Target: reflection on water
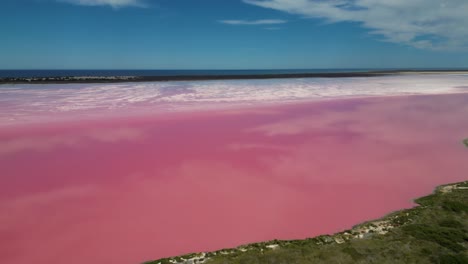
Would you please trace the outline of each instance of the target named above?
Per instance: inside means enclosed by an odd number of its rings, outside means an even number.
[[[134,119],[125,118],[91,123],[75,122],[47,127],[14,127],[0,131],[0,257],[2,263],[21,264],[33,259],[38,264],[61,263],[140,263],[146,260],[196,251],[213,250],[261,240],[303,238],[346,229],[362,221],[381,216],[393,210],[412,206],[411,199],[430,192],[434,186],[444,183],[466,180],[468,152],[460,141],[468,136],[468,94],[355,99],[209,112],[196,115],[192,113]]]

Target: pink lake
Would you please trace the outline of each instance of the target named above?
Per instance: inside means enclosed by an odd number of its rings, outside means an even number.
[[[254,242],[275,239],[298,239],[340,231],[366,220],[380,217],[395,210],[413,206],[412,199],[430,193],[436,185],[468,179],[468,151],[460,141],[468,136],[468,94],[446,94],[441,95],[395,96],[279,104],[212,111],[200,111],[83,121],[63,121],[42,125],[11,125],[0,128],[0,262],[11,264],[35,263],[40,264],[63,263],[73,264],[94,263],[135,264],[154,259],[193,252],[214,250]]]

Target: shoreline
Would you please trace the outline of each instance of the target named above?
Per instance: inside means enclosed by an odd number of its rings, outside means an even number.
[[[139,82],[156,82],[179,81],[198,81],[221,80],[243,80],[266,79],[282,79],[305,78],[344,78],[367,77],[397,76],[402,75],[433,74],[468,74],[468,70],[419,70],[415,71],[407,70],[402,71],[396,70],[394,71],[378,71],[356,72],[317,73],[304,73],[282,74],[257,74],[215,75],[188,75],[144,76],[78,76],[56,77],[4,77],[0,78],[0,85],[5,84],[60,84],[83,83],[116,83]]]
[[[117,263],[133,263],[191,252],[201,252],[233,247],[256,241],[268,241],[274,239],[301,239],[326,233],[330,234],[351,228],[354,224],[381,217],[389,212],[413,206],[412,199],[430,193],[436,185],[465,180],[468,167],[466,163],[467,152],[461,141],[466,136],[467,124],[459,121],[466,117],[468,96],[450,95],[327,101],[261,108],[251,105],[252,109],[159,115],[157,111],[144,112],[146,116],[114,119],[100,118],[96,121],[74,122],[76,116],[40,116],[51,121],[60,121],[64,117],[69,117],[64,123],[0,130],[2,171],[10,172],[2,180],[2,203],[12,208],[5,225],[19,239],[6,248],[19,250],[7,263],[23,263],[29,259],[36,259],[39,264],[64,262],[75,253],[75,262]],[[51,256],[35,250],[36,243],[52,248],[61,247],[63,237],[80,236],[74,247],[64,247],[58,255]],[[41,201],[46,211],[36,211],[38,198],[57,195],[57,199]],[[82,218],[96,219],[88,225],[82,223]],[[137,243],[140,247],[128,248],[128,242]],[[116,251],[129,250],[123,255],[112,254]],[[45,229],[51,234],[46,237],[39,230]],[[26,219],[39,219],[34,222],[22,222]],[[26,201],[20,208],[17,201]],[[190,225],[186,224],[187,219],[193,219]],[[49,226],[55,220],[59,224]]]
[[[282,101],[262,103],[257,105],[247,105],[243,104],[226,106],[221,108],[182,109],[175,111],[156,113],[146,110],[141,112],[137,111],[121,116],[119,111],[112,114],[104,113],[87,116],[83,118],[70,118],[70,114],[64,113],[63,118],[41,121],[34,121],[3,124],[0,124],[0,130],[4,135],[22,129],[39,129],[45,131],[65,127],[75,127],[76,123],[80,124],[111,126],[118,124],[135,125],[146,123],[150,120],[155,121],[167,121],[185,119],[189,113],[191,118],[202,118],[212,116],[235,115],[239,112],[265,112],[266,116],[270,112],[281,110],[287,110],[293,108],[301,108],[313,105],[317,107],[331,106],[337,103],[352,103],[365,102],[369,100],[396,100],[408,98],[418,98],[442,96],[462,96],[468,94],[468,92],[454,92],[452,93],[428,94],[416,94],[382,95],[356,96],[313,99],[298,100],[292,101]],[[468,139],[462,142],[468,146]],[[81,116],[74,114],[73,117]],[[47,125],[46,129],[43,125]]]
[[[391,212],[380,218],[362,222],[347,230],[331,234],[325,234],[303,239],[291,240],[283,240],[277,239],[240,245],[234,248],[228,248],[207,252],[199,252],[147,261],[142,264],[195,264],[208,263],[225,258],[224,261],[235,259],[244,254],[252,253],[261,255],[281,249],[286,249],[290,247],[305,246],[309,244],[316,246],[318,251],[321,247],[330,246],[341,246],[349,244],[353,241],[371,239],[377,237],[384,237],[395,229],[398,229],[416,223],[418,218],[425,210],[429,210],[436,206],[434,200],[444,200],[441,197],[449,195],[453,192],[468,190],[468,181],[461,181],[463,182],[450,183],[439,185],[434,188],[432,192],[426,195],[413,199],[414,206],[410,208],[405,208]]]
[[[88,124],[115,125],[117,123],[134,124],[144,123],[151,119],[154,120],[164,121],[182,119],[186,118],[188,113],[192,117],[203,118],[204,116],[229,114],[236,115],[238,111],[245,112],[263,112],[267,113],[271,111],[284,110],[291,108],[297,108],[306,107],[311,105],[322,106],[331,105],[336,103],[357,102],[364,102],[368,100],[395,100],[407,98],[418,98],[440,96],[462,96],[468,94],[468,92],[459,92],[424,94],[375,95],[336,97],[329,97],[317,99],[309,99],[286,101],[264,102],[256,105],[246,104],[233,104],[225,107],[192,109],[188,108],[165,112],[155,113],[147,110],[143,111],[136,111],[122,116],[119,111],[109,114],[105,113],[92,115],[77,119],[71,118],[69,114],[64,113],[64,118],[42,121],[34,121],[3,124],[0,124],[0,129],[4,131],[29,128],[34,129],[42,128],[45,124],[54,128],[72,125],[77,122]],[[81,116],[80,114],[73,114],[72,117]],[[50,127],[44,129],[46,130],[50,128]],[[468,140],[465,144],[468,144]]]

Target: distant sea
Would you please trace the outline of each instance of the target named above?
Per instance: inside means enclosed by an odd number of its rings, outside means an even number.
[[[73,76],[77,77],[82,76],[176,76],[181,75],[185,76],[214,75],[252,75],[275,74],[295,74],[318,73],[360,72],[373,71],[409,70],[452,70],[450,69],[395,69],[348,69],[345,68],[341,69],[276,69],[254,70],[0,70],[0,78],[9,77],[27,77],[60,77]],[[456,71],[461,69],[452,69]]]
[[[214,75],[244,75],[267,74],[287,74],[310,73],[356,72],[367,71],[369,69],[287,69],[283,70],[0,70],[0,77],[55,77],[78,76],[179,76],[183,75],[185,76]]]

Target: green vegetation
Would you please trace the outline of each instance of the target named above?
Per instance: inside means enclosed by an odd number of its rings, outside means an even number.
[[[450,227],[444,227],[439,225],[417,224],[408,224],[410,225],[403,226],[402,229],[404,233],[418,239],[436,243],[443,247],[447,248],[455,252],[459,252],[465,250],[461,243],[468,239],[463,229]],[[455,222],[458,223],[462,224],[459,222]]]
[[[463,140],[463,144],[467,147],[468,147],[468,138]]]
[[[443,201],[442,206],[442,207],[446,210],[452,211],[457,213],[464,212],[468,212],[468,204],[464,203],[460,201]]]
[[[226,249],[208,253],[193,254],[179,257],[147,262],[149,264],[199,263],[214,264],[240,264],[257,263],[261,264],[318,263],[416,263],[453,264],[468,264],[468,182],[441,186],[431,195],[417,199],[418,207],[393,213],[381,219],[356,226],[352,229],[330,236],[322,236],[304,240],[282,241],[277,240],[247,245],[232,249]]]

